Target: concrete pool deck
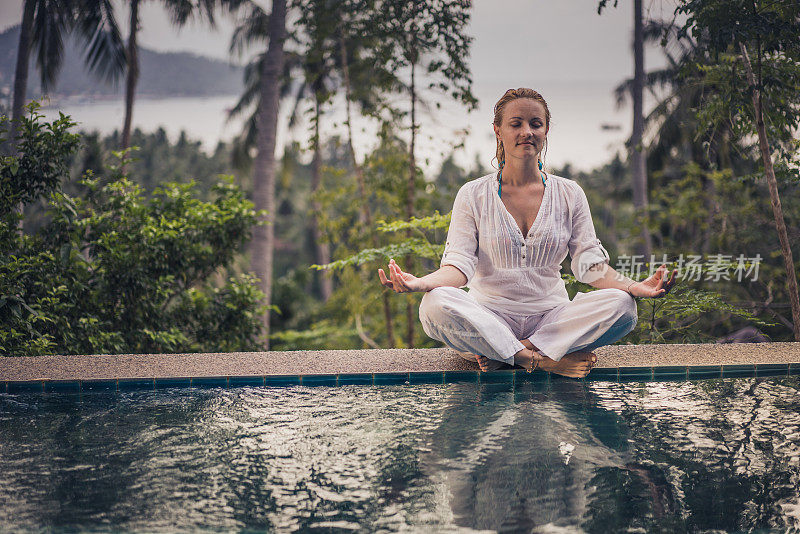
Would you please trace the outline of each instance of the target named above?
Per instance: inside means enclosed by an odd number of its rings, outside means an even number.
[[[316,375],[465,371],[477,371],[477,365],[463,360],[449,348],[435,349],[385,349],[351,350],[287,351],[236,353],[54,356],[22,357],[0,357],[0,382],[55,380],[77,380],[196,377]],[[596,369],[624,369],[666,367],[790,364],[792,370],[800,368],[800,343],[793,342],[775,343],[619,345],[604,347],[596,351],[599,361]]]

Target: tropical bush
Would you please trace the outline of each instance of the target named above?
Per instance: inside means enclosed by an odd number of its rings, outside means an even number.
[[[70,131],[74,124],[67,115],[48,123],[32,103],[21,125],[16,154],[0,159],[0,355],[20,355],[94,353],[143,353],[252,350],[260,349],[259,292],[252,276],[231,276],[227,269],[250,236],[258,214],[230,177],[224,177],[212,188],[210,201],[198,200],[195,183],[165,183],[148,195],[124,173],[122,164],[110,167],[104,177],[88,171],[79,182],[86,194],[75,198],[64,192],[61,185],[69,180],[70,160],[80,144],[80,136]],[[45,203],[46,217],[33,234],[24,232],[24,208],[38,202]],[[119,153],[121,163],[128,153]]]

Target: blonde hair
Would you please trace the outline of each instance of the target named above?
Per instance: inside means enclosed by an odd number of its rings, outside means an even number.
[[[494,117],[493,124],[499,127],[502,123],[502,117],[506,104],[514,100],[522,98],[527,98],[541,103],[545,110],[546,130],[549,130],[551,115],[547,103],[540,93],[530,88],[519,88],[517,89],[511,89],[507,90],[494,106]],[[497,141],[496,158],[498,162],[499,170],[503,168],[505,161],[505,154],[502,142],[498,137]],[[546,140],[545,142],[544,152],[546,153]]]

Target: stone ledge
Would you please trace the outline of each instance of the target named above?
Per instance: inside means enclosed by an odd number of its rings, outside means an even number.
[[[115,379],[230,376],[297,375],[359,373],[395,373],[400,372],[477,370],[477,365],[464,361],[449,348],[434,349],[386,349],[352,350],[288,351],[237,353],[45,356],[33,357],[0,357],[0,381]],[[800,342],[781,343],[618,345],[604,347],[596,351],[599,358],[598,368],[751,364],[777,364],[800,363]]]

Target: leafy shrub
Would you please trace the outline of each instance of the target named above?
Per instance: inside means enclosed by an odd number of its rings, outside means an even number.
[[[147,196],[116,166],[107,180],[87,173],[81,182],[87,191],[84,198],[73,198],[61,191],[61,184],[68,179],[69,161],[80,139],[69,131],[74,124],[65,116],[46,124],[33,103],[22,125],[17,155],[3,157],[0,166],[0,355],[222,351],[259,349],[261,294],[251,276],[226,277],[225,273],[239,250],[249,239],[258,214],[229,176],[214,186],[211,201],[198,201],[195,184],[166,183]],[[30,236],[19,229],[23,216],[17,206],[44,200],[49,220]]]

